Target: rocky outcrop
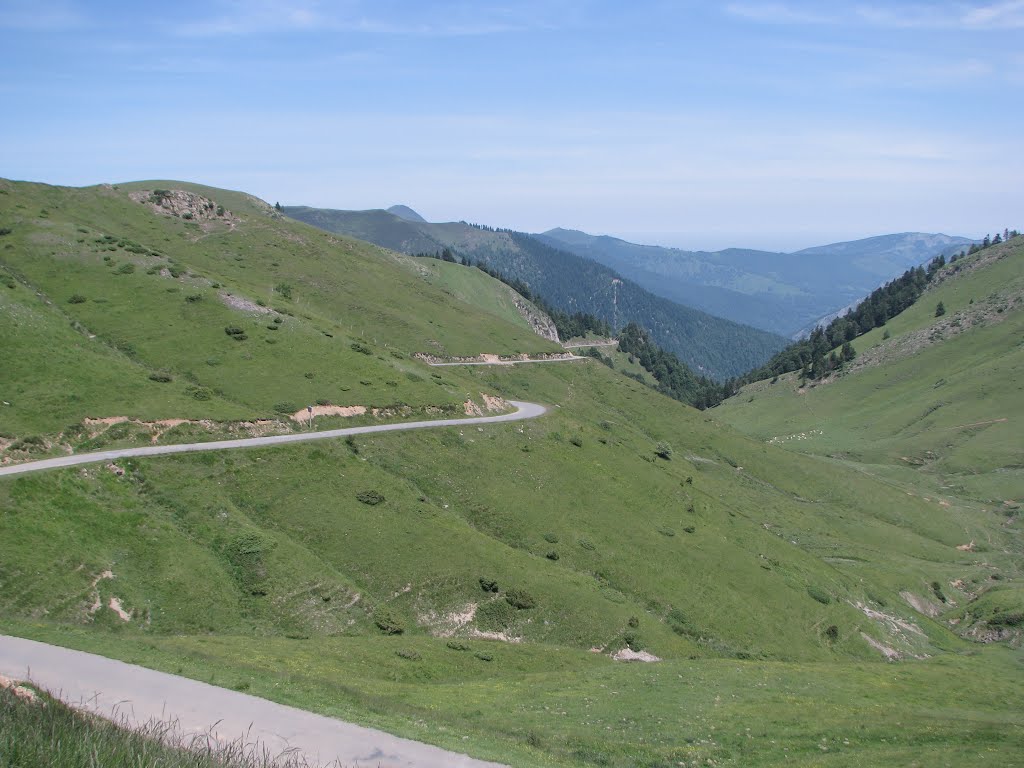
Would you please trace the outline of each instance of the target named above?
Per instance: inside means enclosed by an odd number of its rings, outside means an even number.
[[[516,309],[520,314],[530,325],[532,330],[543,338],[557,343],[560,341],[557,329],[552,319],[544,312],[516,292],[512,291],[512,296]]]
[[[156,213],[199,222],[209,222],[220,221],[232,226],[239,221],[237,217],[216,202],[196,193],[183,190],[155,189],[157,190],[144,190],[130,193],[131,199],[147,206]]]

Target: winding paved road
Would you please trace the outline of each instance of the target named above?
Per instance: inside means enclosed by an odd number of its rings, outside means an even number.
[[[360,434],[455,426],[465,426],[516,421],[539,417],[547,411],[546,407],[538,404],[519,401],[507,401],[516,407],[516,411],[502,415],[409,422],[345,428],[323,431],[185,444],[176,444],[117,449],[64,456],[0,467],[0,477],[130,457],[164,455],[180,453],[258,447],[336,438]]]
[[[142,724],[152,719],[177,722],[184,734],[214,733],[219,740],[258,742],[273,755],[296,749],[314,763],[338,761],[341,765],[422,768],[501,768],[500,764],[477,760],[460,754],[233,691],[90,654],[0,634],[0,673],[14,680],[31,680],[74,706],[80,706],[107,717],[126,718],[131,724]],[[351,435],[441,427],[502,423],[539,417],[548,410],[542,405],[509,400],[518,410],[503,415],[388,424],[226,441],[120,449],[60,457],[0,468],[0,477],[128,457],[256,447],[327,439]]]
[[[184,736],[210,734],[220,741],[259,745],[274,757],[292,749],[306,756],[311,764],[333,763],[371,768],[503,768],[500,764],[479,760],[435,747],[223,688],[78,651],[13,637],[0,636],[0,673],[14,680],[28,680],[50,691],[69,704],[134,725],[142,725],[152,720],[177,723]]]

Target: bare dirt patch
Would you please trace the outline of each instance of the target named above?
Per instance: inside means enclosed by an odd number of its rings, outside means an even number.
[[[517,644],[522,642],[522,638],[510,636],[503,632],[497,632],[483,631],[473,628],[468,635],[472,638],[481,639],[496,640],[513,644]]]
[[[865,633],[861,632],[861,637],[873,648],[881,652],[887,661],[899,661],[902,657],[899,651],[876,640]]]
[[[357,405],[351,406],[317,405],[311,407],[312,411],[308,408],[298,411],[290,416],[293,421],[301,423],[309,421],[318,416],[328,416],[351,417],[367,414],[367,407]]]
[[[0,689],[4,689],[11,690],[15,696],[29,703],[35,703],[37,700],[37,695],[35,691],[8,678],[0,674]]]
[[[939,608],[933,603],[927,599],[904,590],[899,593],[901,598],[912,608],[922,614],[931,617],[936,617],[939,613]]]
[[[436,637],[452,637],[474,620],[478,605],[477,603],[468,603],[449,612],[440,614],[431,611],[418,617],[419,623],[430,628],[431,634]]]
[[[116,597],[111,597],[108,602],[108,607],[118,615],[121,620],[128,622],[132,619],[131,613],[124,609],[120,599]]]
[[[225,292],[220,292],[219,297],[223,303],[232,308],[241,311],[259,314],[272,314],[274,310],[256,303],[247,299]]]
[[[645,651],[635,651],[628,648],[624,648],[612,655],[611,658],[616,661],[639,662],[651,663],[661,661],[662,659]]]

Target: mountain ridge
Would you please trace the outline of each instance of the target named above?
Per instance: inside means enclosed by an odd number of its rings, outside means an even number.
[[[712,252],[636,244],[609,236],[597,236],[574,230],[554,229],[534,236],[547,243],[560,243],[577,253],[613,267],[655,293],[687,303],[714,314],[790,336],[862,297],[910,266],[916,266],[939,254],[948,255],[976,242],[965,238],[924,233],[900,233],[813,247],[790,253],[733,248]],[[830,258],[847,260],[846,268],[838,271]]]
[[[284,206],[282,212],[301,221],[330,231],[364,239],[407,254],[430,253],[451,249],[456,255],[490,267],[508,278],[521,281],[553,307],[570,314],[580,312],[591,314],[619,329],[634,321],[651,331],[656,342],[702,374],[722,381],[749,369],[751,360],[765,360],[786,344],[781,337],[684,306],[650,292],[606,266],[559,248],[555,248],[524,233],[456,222],[417,224],[381,210],[349,211],[310,208],[303,206]]]

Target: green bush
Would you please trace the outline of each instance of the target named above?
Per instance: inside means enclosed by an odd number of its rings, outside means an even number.
[[[385,501],[384,495],[375,490],[365,490],[356,494],[356,499],[362,503],[372,506],[377,505]]]
[[[493,659],[493,655],[485,652],[477,652],[473,655],[478,659],[485,662],[491,662]]]
[[[281,282],[274,286],[274,291],[280,294],[284,299],[292,299],[293,295],[293,287],[289,283]]]
[[[991,626],[1003,626],[1014,627],[1024,625],[1024,612],[1009,612],[997,614],[989,618],[986,622]]]
[[[400,649],[395,652],[398,657],[408,660],[419,660],[423,657],[416,651],[411,649]]]
[[[276,403],[273,407],[273,410],[277,413],[284,415],[290,415],[296,413],[299,409],[296,403],[284,401]]]
[[[80,294],[76,293],[67,299],[69,304],[79,304],[84,303],[87,301],[86,297]]]
[[[830,625],[825,631],[825,636],[831,641],[836,641],[839,637],[839,630],[837,625]]]
[[[938,581],[932,581],[931,586],[932,590],[937,599],[939,599],[942,603],[946,603],[947,599],[942,590],[941,585]]]
[[[536,602],[533,596],[525,590],[519,589],[514,589],[507,592],[505,598],[508,604],[519,610],[531,609],[536,606]]]
[[[213,393],[209,388],[197,386],[193,386],[186,389],[186,393],[195,399],[201,401],[207,401],[211,399]]]
[[[482,604],[478,609],[475,615],[475,620],[480,629],[498,631],[508,628],[515,619],[515,609],[503,600],[496,600]]]
[[[149,375],[149,380],[160,383],[168,383],[173,381],[172,376],[162,373],[154,373]]]
[[[671,460],[674,451],[671,445],[666,442],[659,442],[656,447],[655,451],[655,455],[665,460]]]
[[[484,577],[480,577],[479,582],[481,589],[485,592],[496,593],[499,591],[498,582],[492,579]]]
[[[560,541],[557,535],[549,532],[543,535],[544,540],[552,544],[556,544]]]
[[[555,561],[559,560],[559,555],[557,551],[552,550],[546,553],[545,557],[550,560]]]
[[[136,270],[136,264],[129,262],[123,264],[116,270],[115,274],[133,274]]]
[[[582,447],[582,440],[579,436],[574,436],[569,439],[569,442],[576,447]]]
[[[807,588],[807,594],[815,600],[826,605],[831,603],[832,599],[830,595],[826,591],[815,585],[809,585]]]
[[[446,643],[447,648],[457,651],[466,651],[470,650],[470,646],[468,644],[455,640],[451,640]]]
[[[380,606],[374,611],[373,618],[374,623],[385,635],[399,635],[404,633],[405,629],[404,623],[386,606]]]
[[[353,342],[350,346],[351,350],[367,355],[371,355],[372,351],[369,347],[364,344],[360,342]]]
[[[202,294],[190,294],[185,297],[186,302],[191,303],[195,303],[201,301],[203,298]]]
[[[593,551],[597,548],[592,542],[585,538],[578,541],[578,545],[583,549],[589,551]]]
[[[675,530],[669,527],[665,526],[660,526],[655,530],[662,535],[668,537],[674,537],[676,534]]]
[[[642,650],[643,644],[637,632],[628,631],[623,634],[623,641],[627,647],[635,651]]]
[[[233,336],[244,335],[245,333],[244,329],[236,326],[226,326],[224,330],[228,336]]]

